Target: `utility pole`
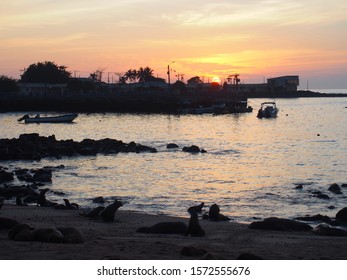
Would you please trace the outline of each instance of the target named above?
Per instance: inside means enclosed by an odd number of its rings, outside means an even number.
[[[170,65],[176,62],[174,61],[172,61],[172,62],[168,64],[167,69],[168,81],[169,87],[170,85]]]

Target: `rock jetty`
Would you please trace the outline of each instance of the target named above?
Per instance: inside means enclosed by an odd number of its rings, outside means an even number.
[[[0,160],[40,160],[49,157],[60,158],[66,156],[93,156],[97,154],[135,153],[148,152],[154,153],[158,151],[155,148],[139,144],[134,142],[126,143],[119,140],[107,138],[99,140],[85,139],[80,142],[72,140],[57,140],[54,135],[46,137],[35,133],[29,134],[21,134],[19,138],[7,139],[0,139]],[[1,177],[5,177],[7,175],[3,173]]]

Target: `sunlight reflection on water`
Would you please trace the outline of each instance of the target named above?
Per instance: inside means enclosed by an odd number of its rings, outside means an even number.
[[[0,119],[2,127],[1,138],[17,137],[23,133],[36,133],[47,136],[54,134],[58,140],[69,139],[80,141],[86,138],[96,139],[113,138],[128,142],[133,141],[157,148],[158,154],[135,154],[99,155],[95,157],[75,157],[58,160],[45,159],[40,162],[11,162],[12,166],[40,166],[65,164],[65,169],[54,172],[52,189],[66,192],[68,198],[89,206],[92,198],[100,195],[107,198],[120,197],[128,202],[123,208],[154,213],[187,216],[186,207],[204,201],[207,205],[218,202],[222,212],[237,220],[248,221],[254,217],[279,216],[289,217],[310,214],[331,214],[337,212],[326,208],[331,205],[343,208],[346,195],[336,196],[327,191],[328,186],[334,182],[347,183],[345,170],[347,159],[346,151],[347,143],[346,131],[342,129],[347,122],[347,99],[339,98],[319,99],[282,99],[277,101],[280,111],[277,119],[256,119],[257,106],[262,100],[250,100],[251,105],[256,108],[253,113],[217,116],[207,115],[189,115],[177,116],[155,115],[103,114],[80,114],[74,124],[20,124],[15,121],[24,112],[0,114]],[[190,155],[179,150],[170,151],[166,150],[166,143],[175,142],[181,147],[194,144],[207,150],[207,154]],[[314,190],[321,190],[333,198],[329,201],[319,200],[310,193]],[[305,183],[303,191],[294,190],[296,184]]]

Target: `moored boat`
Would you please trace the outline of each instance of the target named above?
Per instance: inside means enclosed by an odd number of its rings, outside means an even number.
[[[25,123],[70,123],[79,115],[76,113],[72,113],[74,114],[69,114],[54,116],[49,116],[41,117],[39,114],[34,117],[31,117],[27,114],[17,120],[20,121],[24,120]]]
[[[275,118],[277,117],[278,109],[275,102],[263,102],[262,104],[261,102],[261,107],[258,111],[257,117],[260,118]]]

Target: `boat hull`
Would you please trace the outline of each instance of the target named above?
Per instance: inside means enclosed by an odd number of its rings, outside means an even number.
[[[25,118],[24,121],[26,123],[69,123],[73,122],[74,119],[77,118],[78,114],[70,114],[66,115],[58,116],[47,117],[43,117]]]

